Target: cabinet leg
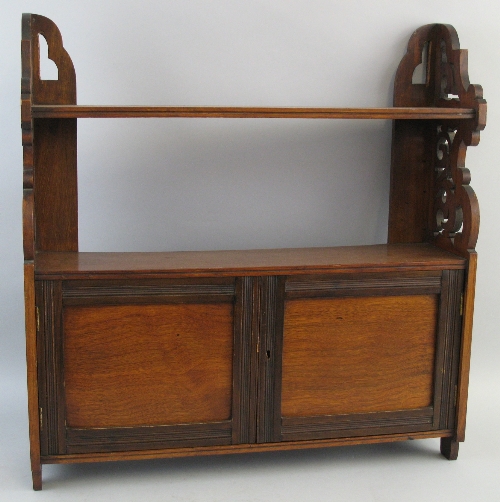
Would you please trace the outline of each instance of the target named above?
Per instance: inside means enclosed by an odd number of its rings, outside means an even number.
[[[42,490],[42,470],[41,465],[39,470],[32,470],[32,474],[33,490],[38,491]]]
[[[446,438],[441,438],[440,449],[443,456],[450,460],[456,460],[458,456],[459,446],[459,442],[452,437],[444,437]]]

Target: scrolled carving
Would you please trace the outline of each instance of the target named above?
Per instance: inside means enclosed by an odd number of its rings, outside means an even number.
[[[470,186],[470,171],[464,166],[466,150],[466,145],[460,125],[440,124],[436,129],[435,172],[434,225],[433,229],[434,237],[439,245],[448,249],[462,253],[474,248],[477,242],[479,227],[479,206],[474,192]]]
[[[414,32],[408,44],[407,52],[401,61],[397,71],[395,81],[394,106],[417,106],[460,107],[471,108],[475,110],[475,118],[471,122],[470,135],[475,137],[465,138],[465,145],[476,145],[479,141],[479,131],[484,129],[486,122],[486,102],[483,98],[483,91],[480,85],[470,84],[468,73],[468,51],[460,48],[458,36],[455,29],[451,25],[438,24],[424,25]],[[420,83],[414,82],[413,78],[415,69],[424,65],[425,74]]]
[[[470,172],[465,167],[466,147],[477,145],[486,123],[486,103],[481,86],[470,84],[468,73],[468,52],[461,49],[456,31],[452,26],[440,24],[425,25],[415,31],[409,42],[407,51],[398,68],[395,79],[394,106],[421,107],[469,108],[475,110],[475,117],[470,119],[426,123],[425,143],[419,143],[414,137],[417,126],[396,125],[394,134],[398,142],[412,145],[411,158],[408,149],[393,152],[392,183],[404,183],[411,178],[413,186],[406,191],[395,192],[391,205],[392,225],[391,242],[419,242],[431,239],[439,246],[465,256],[475,247],[479,230],[479,209],[477,199],[470,185]],[[408,204],[407,191],[419,195],[412,207]],[[401,219],[400,214],[405,215],[410,226],[406,230],[402,224],[396,225]],[[430,188],[434,185],[433,197],[428,196]]]

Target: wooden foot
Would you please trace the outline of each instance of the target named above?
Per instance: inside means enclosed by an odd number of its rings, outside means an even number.
[[[459,446],[459,442],[451,437],[441,438],[440,448],[442,455],[449,460],[456,460],[458,456]]]
[[[32,472],[33,490],[38,491],[42,490],[42,472],[40,467],[40,470],[33,470]]]

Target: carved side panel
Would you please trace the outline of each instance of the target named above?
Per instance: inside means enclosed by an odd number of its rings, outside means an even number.
[[[440,246],[462,255],[475,247],[479,229],[479,209],[476,197],[470,185],[470,173],[465,167],[466,147],[478,145],[480,132],[486,125],[486,103],[482,96],[482,86],[470,84],[467,69],[467,51],[460,49],[457,33],[451,25],[425,25],[414,33],[409,41],[407,53],[402,60],[396,73],[394,93],[394,106],[410,106],[461,107],[475,109],[475,119],[439,122],[394,121],[389,226],[389,243],[434,241]]]
[[[476,195],[470,185],[470,171],[464,167],[466,150],[467,146],[464,135],[468,133],[465,127],[458,122],[454,124],[443,123],[436,126],[435,141],[434,175],[435,179],[434,192],[434,200],[432,228],[435,241],[440,247],[463,254],[475,248],[479,231],[479,207]]]

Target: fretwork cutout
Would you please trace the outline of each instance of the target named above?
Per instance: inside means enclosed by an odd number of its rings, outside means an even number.
[[[428,54],[429,42],[425,42],[423,46],[421,64],[417,65],[413,73],[412,78],[412,84],[419,84],[423,85],[427,84],[428,66]]]
[[[47,42],[44,36],[40,33],[39,38],[40,67],[40,80],[58,80],[58,70],[57,66],[48,56],[48,47]]]

